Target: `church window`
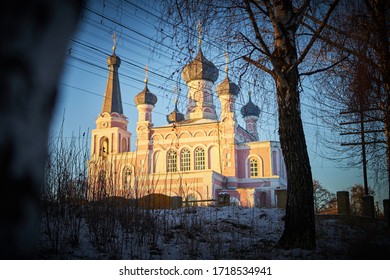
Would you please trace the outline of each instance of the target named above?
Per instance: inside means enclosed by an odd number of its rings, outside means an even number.
[[[204,170],[205,168],[205,153],[203,148],[199,147],[195,149],[195,170]]]
[[[258,160],[254,158],[250,158],[250,177],[257,177],[258,175]]]
[[[189,171],[191,166],[190,158],[191,156],[190,151],[187,149],[183,149],[181,152],[181,171]]]
[[[104,157],[104,158],[107,157],[107,156],[109,152],[109,142],[107,138],[105,136],[103,139],[102,137],[101,144],[101,148],[100,155]]]
[[[177,152],[173,150],[169,150],[167,154],[167,172],[176,172],[177,170]]]
[[[129,167],[125,167],[124,171],[123,172],[123,183],[124,187],[129,187],[131,180],[131,175],[132,173],[130,168]]]

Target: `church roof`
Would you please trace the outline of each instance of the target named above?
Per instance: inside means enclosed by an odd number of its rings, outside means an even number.
[[[227,74],[226,77],[216,88],[216,91],[218,95],[218,96],[223,95],[231,95],[238,96],[240,89],[235,83],[231,82]]]
[[[177,107],[177,104],[175,104],[175,108],[168,116],[167,114],[167,119],[168,123],[175,123],[184,121],[184,114],[180,113]]]
[[[119,57],[114,53],[108,57],[107,62],[109,69],[109,73],[102,109],[102,113],[106,112],[111,113],[115,112],[121,114],[123,114],[120,86],[118,73],[118,69],[120,65],[121,61]]]
[[[243,116],[244,117],[251,116],[255,116],[259,117],[260,113],[260,108],[251,101],[251,97],[249,97],[249,99],[248,103],[241,108],[241,113]]]
[[[141,104],[145,104],[154,105],[157,103],[157,96],[150,92],[147,86],[147,82],[144,89],[134,97],[134,101],[137,106]]]
[[[182,75],[183,78],[187,83],[193,80],[206,80],[210,81],[214,83],[218,78],[218,70],[213,63],[206,59],[202,52],[200,46],[198,53],[195,59],[193,60],[183,68]]]

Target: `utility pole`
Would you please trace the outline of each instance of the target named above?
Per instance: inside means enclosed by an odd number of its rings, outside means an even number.
[[[360,124],[360,131],[348,132],[340,133],[340,135],[360,134],[361,142],[340,143],[343,146],[356,146],[360,145],[362,148],[362,163],[363,167],[364,189],[365,195],[368,195],[368,189],[367,168],[366,145],[370,144],[383,143],[387,143],[384,141],[371,141],[367,142],[365,139],[365,135],[368,133],[372,133],[385,132],[385,131],[381,129],[377,130],[365,130],[365,123],[370,122],[375,122],[383,120],[365,120],[364,113],[368,111],[375,111],[380,109],[373,108],[369,109],[364,109],[360,106],[359,110],[347,111],[341,112],[340,115],[350,114],[354,114],[359,113],[359,121],[344,122],[339,124],[341,125]]]
[[[341,146],[348,146],[361,145],[362,151],[363,176],[364,178],[364,191],[365,195],[363,197],[363,216],[374,218],[375,214],[374,200],[373,196],[369,195],[368,183],[367,174],[367,169],[366,146],[367,144],[382,143],[387,143],[384,141],[373,141],[367,142],[365,138],[366,133],[384,132],[384,129],[372,130],[366,131],[364,123],[371,121],[383,121],[375,118],[367,121],[365,118],[365,112],[379,110],[375,108],[369,109],[363,109],[363,102],[360,102],[358,111],[341,112],[340,114],[359,114],[359,120],[345,123],[340,123],[340,125],[355,124],[360,124],[360,131],[349,132],[341,133],[341,135],[354,134],[360,134],[361,142],[353,143],[342,143]]]

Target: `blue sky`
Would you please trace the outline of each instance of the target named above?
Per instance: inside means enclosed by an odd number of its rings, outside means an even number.
[[[106,58],[112,53],[113,39],[112,34],[116,32],[117,40],[116,54],[123,60],[119,69],[124,114],[129,118],[128,130],[133,134],[132,140],[134,145],[137,112],[133,99],[144,87],[145,65],[149,68],[149,89],[159,98],[153,113],[154,126],[167,125],[166,117],[174,108],[173,100],[179,96],[179,110],[183,112],[185,108],[187,89],[179,71],[189,59],[186,53],[164,42],[160,44],[156,38],[156,26],[158,26],[157,9],[148,2],[130,1],[122,6],[113,1],[104,1],[105,5],[97,1],[88,6],[88,10],[84,13],[77,32],[70,43],[59,88],[59,96],[52,124],[52,134],[57,136],[64,118],[63,135],[66,139],[84,134],[90,138],[90,131],[95,128],[95,120],[101,110],[108,73]],[[332,192],[343,190],[363,181],[361,168],[342,169],[339,162],[325,159],[323,155],[333,152],[324,147],[320,139],[328,137],[331,132],[321,121],[309,113],[317,106],[312,99],[312,86],[306,80],[303,85],[302,104],[302,112],[307,144],[314,178],[320,181],[322,185]],[[252,92],[253,99],[262,110],[258,128],[261,140],[278,140],[277,106],[273,96],[275,92],[272,84],[264,84],[262,92]],[[225,63],[224,50],[212,49],[203,52],[221,71],[215,86],[224,78],[223,72]],[[248,100],[247,92],[252,86],[248,83],[242,85],[236,108],[239,123],[244,126],[239,110]],[[378,200],[388,196],[387,188],[375,189]],[[229,72],[229,76],[234,81],[236,74]],[[203,44],[207,49],[206,33]],[[219,103],[216,97],[215,103],[218,107]],[[264,96],[272,96],[265,100]]]

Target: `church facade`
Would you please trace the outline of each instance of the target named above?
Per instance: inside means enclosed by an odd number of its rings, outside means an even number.
[[[216,200],[220,194],[229,194],[231,202],[247,207],[285,207],[287,184],[285,167],[279,141],[259,141],[257,128],[260,110],[251,100],[249,94],[249,102],[239,109],[245,122],[245,128],[239,125],[236,118],[236,99],[240,91],[239,87],[230,80],[227,66],[225,70],[226,76],[221,83],[215,84],[220,73],[211,61],[207,60],[200,46],[196,58],[183,68],[182,76],[188,87],[188,95],[185,113],[179,112],[175,101],[175,110],[167,116],[167,125],[155,127],[153,123],[153,108],[158,101],[156,96],[149,90],[147,77],[145,81],[145,88],[133,98],[138,110],[138,120],[129,120],[123,113],[118,71],[121,60],[114,52],[108,59],[109,74],[101,113],[96,120],[96,128],[92,130],[91,156],[89,164],[89,183],[91,187],[90,197],[95,198],[106,196],[120,196],[128,198],[140,198],[150,194],[162,194],[170,196],[180,196],[184,200],[209,201]],[[216,93],[222,111],[217,115],[213,97]],[[127,129],[128,124],[136,126],[136,135],[132,136]],[[133,136],[137,145],[132,149],[130,145]]]

